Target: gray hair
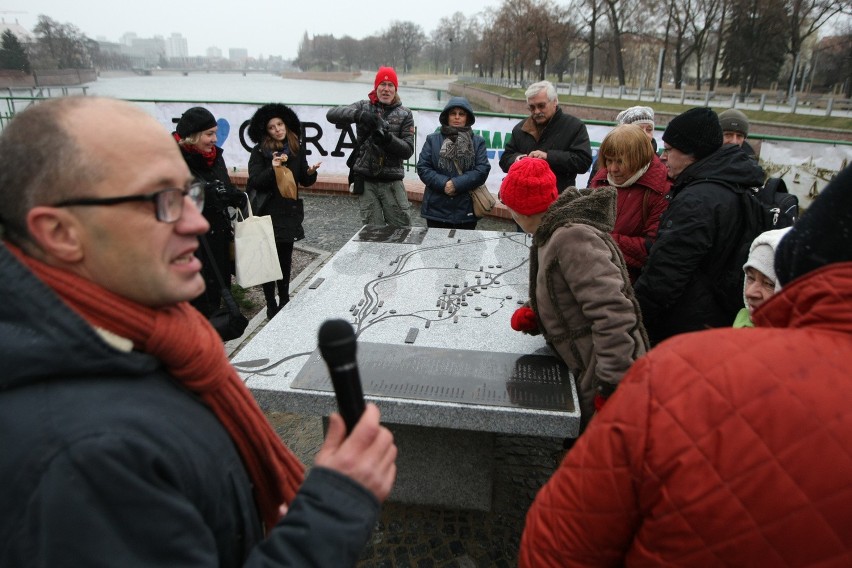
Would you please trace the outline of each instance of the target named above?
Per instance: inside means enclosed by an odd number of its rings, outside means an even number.
[[[525,90],[525,98],[528,100],[537,95],[542,91],[546,91],[547,97],[549,101],[554,101],[559,100],[555,86],[549,81],[544,80],[532,84]]]
[[[69,113],[97,100],[93,97],[74,96],[48,100],[32,106],[17,114],[5,128],[0,136],[0,220],[5,238],[20,245],[32,242],[27,226],[26,216],[35,206],[48,205],[78,194],[102,180],[105,169],[83,149],[68,128],[66,118]]]

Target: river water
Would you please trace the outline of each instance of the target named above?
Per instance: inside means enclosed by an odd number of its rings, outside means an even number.
[[[191,73],[186,76],[179,73],[158,72],[151,76],[104,74],[97,81],[86,85],[88,94],[108,96],[130,100],[161,101],[201,104],[222,102],[255,105],[271,102],[280,102],[292,105],[343,105],[365,98],[371,89],[371,83],[358,81],[344,82],[288,79],[273,74],[255,73]],[[790,191],[798,196],[804,207],[810,200],[844,164],[852,162],[852,146],[802,142],[764,141],[761,151],[763,165],[771,175],[784,177]],[[447,101],[446,83],[430,81],[423,87],[402,84],[399,91],[403,104],[415,110],[441,110]],[[489,127],[483,118],[481,128],[503,133],[504,140],[516,119],[505,118],[506,125]],[[497,161],[499,154],[491,157],[493,179],[489,178],[489,184],[498,187],[502,177]],[[595,142],[601,141],[608,128],[589,126],[590,135]],[[228,158],[228,164],[244,165],[245,156]],[[335,161],[326,156],[326,171],[335,170]],[[431,123],[419,125],[426,132],[433,130],[435,125]],[[155,105],[149,102],[140,105],[153,113]],[[344,171],[345,165],[340,158],[337,170]],[[580,176],[577,181],[584,184],[587,176]],[[498,152],[503,146],[502,142],[494,146]],[[492,121],[497,122],[499,118],[493,116]]]
[[[281,102],[287,104],[314,104],[335,105],[348,104],[366,97],[371,88],[371,84],[364,82],[342,82],[288,79],[271,74],[249,73],[244,76],[239,73],[191,73],[186,76],[178,73],[148,76],[102,76],[95,82],[86,84],[88,94],[128,99],[182,101],[202,103],[217,102],[235,102],[254,103]],[[402,85],[398,91],[404,105],[410,108],[440,110],[445,102],[440,101],[438,91],[434,89],[413,87]]]

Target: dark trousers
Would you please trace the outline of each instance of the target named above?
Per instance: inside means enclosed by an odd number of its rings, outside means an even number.
[[[282,281],[264,283],[262,287],[267,306],[280,308],[287,304],[289,300],[289,284],[292,260],[293,246],[294,242],[288,242],[276,241],[276,245],[279,263],[282,271]],[[278,301],[276,301],[276,286],[278,294]]]
[[[471,230],[475,230],[477,223],[477,219],[471,222],[463,223],[452,223],[427,219],[426,218],[427,227],[431,228],[454,229]]]

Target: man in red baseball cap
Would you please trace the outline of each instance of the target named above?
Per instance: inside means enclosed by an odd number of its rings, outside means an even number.
[[[380,67],[374,79],[374,89],[368,94],[368,98],[346,106],[335,107],[327,112],[327,119],[341,129],[356,125],[356,145],[347,163],[350,167],[350,190],[359,196],[359,207],[363,224],[405,227],[410,225],[409,203],[403,182],[404,174],[403,161],[412,156],[414,149],[414,125],[412,112],[402,105],[398,93],[398,76],[392,67]]]

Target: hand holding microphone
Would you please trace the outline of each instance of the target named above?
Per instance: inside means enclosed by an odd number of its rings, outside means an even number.
[[[347,432],[351,433],[365,409],[362,389],[356,359],[356,340],[353,327],[343,319],[325,320],[318,331],[318,344],[321,354],[327,365],[334,389],[339,409],[347,428]]]
[[[329,417],[329,424],[326,438],[314,461],[316,466],[332,469],[351,478],[375,495],[379,502],[383,502],[390,493],[396,476],[396,460],[397,450],[391,432],[380,424],[380,413],[376,404],[365,405],[356,360],[356,343],[354,331],[348,322],[339,319],[325,321],[318,332],[318,343],[321,354],[328,366],[341,415],[333,414]]]

